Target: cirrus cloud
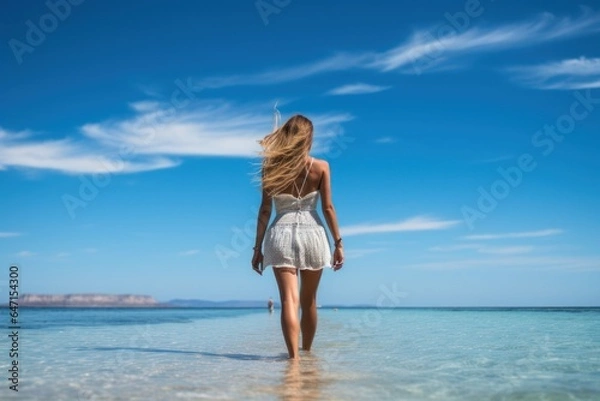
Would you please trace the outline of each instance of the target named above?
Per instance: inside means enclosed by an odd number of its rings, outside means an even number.
[[[333,89],[327,92],[327,94],[332,95],[347,95],[368,94],[375,93],[387,90],[391,88],[391,86],[384,86],[374,85],[362,83],[355,83],[341,86]]]
[[[512,67],[506,70],[514,74],[514,78],[525,85],[538,89],[553,90],[572,90],[600,88],[600,58],[593,58],[579,57],[581,58],[568,59],[529,66],[524,66]]]
[[[457,220],[439,220],[424,216],[416,216],[405,220],[387,223],[373,224],[367,223],[347,226],[340,228],[340,230],[343,236],[349,236],[366,234],[396,232],[415,231],[438,230],[443,230],[455,226],[461,222]]]

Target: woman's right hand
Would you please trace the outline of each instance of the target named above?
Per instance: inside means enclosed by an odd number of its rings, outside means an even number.
[[[333,258],[333,262],[334,262],[333,266],[333,270],[336,271],[342,268],[344,260],[344,255],[342,247],[336,247],[334,251]]]
[[[261,269],[261,265],[263,261],[263,256],[262,252],[260,248],[258,248],[254,250],[254,254],[251,262],[253,270],[254,270],[259,274],[262,276],[263,270]]]

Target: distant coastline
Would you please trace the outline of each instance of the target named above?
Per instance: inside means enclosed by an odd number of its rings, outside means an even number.
[[[197,299],[177,299],[161,302],[148,295],[126,294],[78,293],[72,294],[21,294],[18,300],[18,307],[30,308],[211,308],[233,309],[244,308],[262,308],[267,309],[267,300],[236,300],[216,301]],[[375,305],[361,304],[348,305],[336,304],[326,304],[318,307],[325,309],[416,309],[470,311],[476,310],[485,311],[568,311],[599,310],[600,306],[563,306],[559,305],[537,306],[410,306],[401,306],[379,307]],[[1,302],[0,308],[8,307],[7,302]],[[280,308],[279,303],[275,301],[275,307]]]
[[[162,305],[151,296],[147,295],[123,294],[78,293],[74,294],[24,294],[19,297],[18,302],[18,307],[157,307]]]
[[[23,294],[18,298],[18,307],[38,307],[61,308],[103,308],[107,307],[114,308],[213,308],[267,308],[267,300],[263,301],[234,300],[224,301],[212,301],[196,299],[175,299],[165,302],[160,302],[148,295],[122,294],[80,293],[73,294]],[[8,303],[1,303],[0,307],[8,307]]]

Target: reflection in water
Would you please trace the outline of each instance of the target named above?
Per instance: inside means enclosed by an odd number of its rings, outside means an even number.
[[[316,400],[320,399],[321,390],[324,380],[321,374],[320,363],[317,357],[307,354],[303,354],[300,360],[289,360],[285,369],[281,385],[279,386],[278,393],[281,401],[287,401],[302,400],[305,401]]]

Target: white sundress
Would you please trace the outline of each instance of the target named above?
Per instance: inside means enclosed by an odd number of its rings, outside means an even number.
[[[324,267],[332,267],[332,257],[329,239],[322,221],[316,209],[319,198],[319,191],[317,190],[300,197],[296,197],[290,194],[280,194],[273,196],[276,212],[276,217],[266,231],[263,255],[263,264],[265,268],[270,265],[274,267],[295,267],[302,270],[319,270]],[[304,186],[314,159],[313,157],[301,187],[298,191],[300,195]]]

